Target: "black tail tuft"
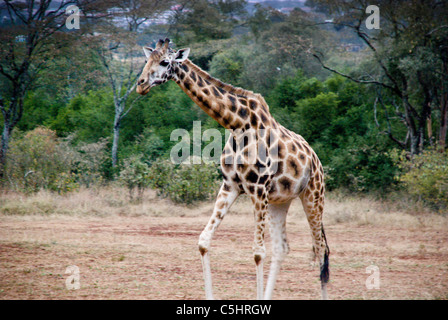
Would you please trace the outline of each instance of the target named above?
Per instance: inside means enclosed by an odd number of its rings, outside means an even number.
[[[329,271],[329,256],[327,252],[325,252],[324,258],[324,262],[321,267],[320,279],[322,283],[328,283],[329,281],[330,272]]]
[[[328,283],[330,275],[329,268],[329,258],[330,250],[328,246],[327,241],[324,230],[323,225],[322,226],[322,235],[326,246],[325,251],[323,265],[322,263],[321,268],[320,277],[321,283]]]

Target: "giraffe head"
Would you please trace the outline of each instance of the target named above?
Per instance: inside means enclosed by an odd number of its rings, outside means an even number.
[[[187,59],[190,49],[188,48],[175,51],[169,47],[170,40],[167,38],[164,40],[159,40],[155,48],[143,47],[144,52],[146,56],[146,63],[142,72],[138,80],[136,90],[139,94],[144,95],[148,93],[151,88],[164,83],[175,76],[175,66],[181,63]]]

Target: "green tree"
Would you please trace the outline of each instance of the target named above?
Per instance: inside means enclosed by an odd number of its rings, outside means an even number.
[[[387,152],[391,149],[391,145],[387,137],[383,136],[378,137],[378,129],[375,124],[373,116],[369,111],[364,101],[369,94],[365,87],[339,76],[332,76],[322,82],[315,78],[307,78],[299,71],[294,77],[286,78],[279,82],[268,97],[274,117],[287,127],[300,134],[309,142],[318,155],[324,166],[326,173],[326,182],[329,189],[344,188],[352,191],[363,192],[377,190],[385,192],[396,185],[393,179],[397,169]]]
[[[186,45],[190,45],[195,42],[203,42],[209,40],[225,39],[231,37],[233,29],[241,18],[246,14],[244,9],[246,0],[222,0],[216,1],[198,0],[196,1],[186,1],[176,10],[171,20],[171,33],[173,34],[175,42],[180,46]]]
[[[337,94],[330,92],[328,93],[318,93],[315,97],[302,99],[297,101],[297,106],[296,111],[298,120],[296,126],[298,132],[305,137],[310,144],[319,139],[323,131],[327,130],[330,126],[336,114],[336,110],[339,102]]]
[[[406,1],[383,1],[379,2],[381,26],[379,30],[366,30],[364,22],[368,15],[366,9],[370,2],[365,0],[359,1],[337,0],[315,0],[312,2],[327,7],[334,18],[334,24],[350,29],[364,44],[371,54],[369,67],[359,69],[351,73],[344,73],[323,63],[322,56],[316,51],[314,55],[326,69],[359,83],[372,85],[377,94],[377,101],[386,111],[384,115],[386,124],[384,133],[401,148],[408,150],[414,155],[422,151],[425,145],[430,145],[435,138],[443,149],[446,145],[446,134],[448,126],[448,46],[448,5],[446,1],[422,1],[418,0]],[[406,130],[393,131],[393,127],[404,125]],[[438,130],[438,134],[434,138],[433,128]]]
[[[243,50],[235,48],[231,48],[231,49],[220,52],[214,55],[210,63],[210,73],[215,77],[219,79],[224,82],[229,83],[235,86],[240,86],[241,76],[248,53]]]
[[[60,49],[69,45],[67,38],[70,34],[60,32],[65,25],[65,9],[75,1],[59,1],[44,0],[37,2],[29,0],[24,2],[10,1],[3,1],[0,7],[6,18],[3,22],[0,34],[0,78],[2,85],[0,85],[0,107],[3,123],[3,127],[0,145],[0,178],[3,178],[4,168],[10,139],[12,132],[23,116],[25,96],[38,79],[39,73],[54,56],[58,54]],[[56,11],[50,7],[56,6]]]
[[[61,136],[67,136],[72,133],[76,133],[75,143],[82,141],[90,143],[96,142],[101,138],[105,138],[109,137],[112,130],[113,116],[113,97],[110,90],[102,89],[103,90],[90,91],[86,94],[79,94],[75,97],[63,108],[59,110],[57,116],[52,120],[47,122],[48,126],[57,132]]]
[[[255,11],[253,15],[248,19],[248,24],[252,33],[257,40],[261,33],[269,29],[272,24],[271,16],[272,17],[277,14],[278,11],[271,9],[273,8],[263,6],[259,3],[255,3]]]

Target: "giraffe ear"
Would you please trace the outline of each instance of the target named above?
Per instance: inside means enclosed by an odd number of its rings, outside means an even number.
[[[143,51],[144,51],[146,57],[149,58],[154,49],[153,49],[149,47],[143,47]]]
[[[188,57],[190,50],[190,48],[184,48],[186,49],[181,49],[177,51],[175,56],[174,60],[178,62],[182,62],[186,60]]]

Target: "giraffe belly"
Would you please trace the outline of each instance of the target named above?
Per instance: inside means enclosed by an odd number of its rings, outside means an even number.
[[[309,180],[309,176],[304,176],[298,179],[293,179],[289,177],[284,176],[282,177],[274,178],[271,183],[268,199],[269,203],[280,203],[289,201],[298,197],[306,187]]]

